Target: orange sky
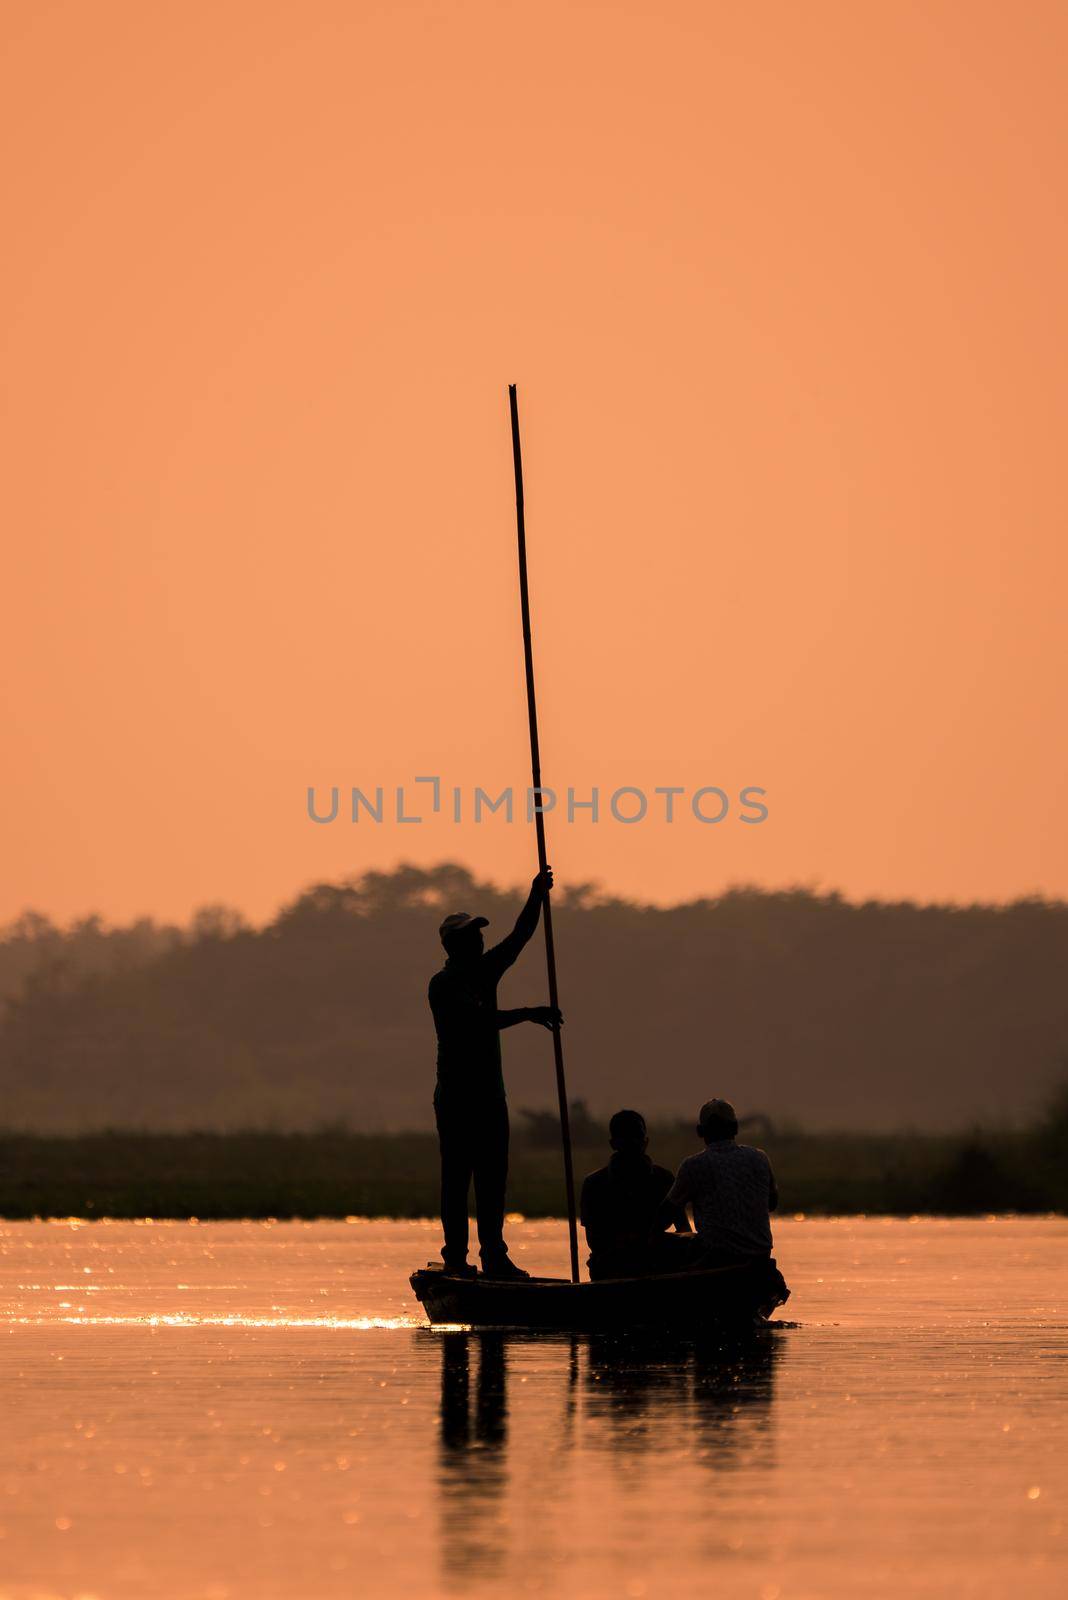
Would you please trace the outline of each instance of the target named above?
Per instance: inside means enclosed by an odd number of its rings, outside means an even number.
[[[0,636],[7,717],[1,824],[8,847],[0,912],[184,915],[204,901],[228,901],[259,918],[310,880],[393,863],[457,858],[508,882],[533,870],[532,831],[516,823],[314,826],[305,816],[306,785],[389,784],[431,772],[466,788],[527,782],[506,383],[520,384],[546,782],[767,788],[767,823],[550,824],[558,874],[665,901],[745,880],[937,899],[1068,893],[1064,692],[1066,329],[1066,8],[1059,3],[559,4],[187,0],[181,6],[18,0],[4,8],[0,113],[4,150],[0,313],[6,549]]]

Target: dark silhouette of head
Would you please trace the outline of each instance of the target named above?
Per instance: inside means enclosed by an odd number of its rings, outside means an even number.
[[[465,911],[448,915],[440,925],[439,933],[444,948],[449,959],[461,963],[478,960],[484,952],[484,942],[482,930],[488,923],[488,919],[471,915]]]
[[[644,1152],[648,1144],[647,1128],[643,1116],[633,1109],[621,1109],[611,1117],[609,1125],[609,1141],[612,1148],[621,1154],[638,1154]]]
[[[705,1102],[700,1111],[696,1131],[706,1144],[722,1140],[729,1140],[735,1138],[738,1132],[738,1121],[733,1106],[725,1100],[714,1098]]]

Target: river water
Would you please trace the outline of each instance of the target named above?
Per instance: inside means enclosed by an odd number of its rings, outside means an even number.
[[[690,1345],[430,1330],[408,1292],[407,1272],[435,1255],[437,1228],[423,1223],[0,1223],[0,1350],[5,1406],[0,1458],[0,1600],[340,1600],[340,1596],[631,1597],[707,1594],[726,1600],[827,1600],[858,1596],[1050,1597],[1068,1592],[1068,1222],[1062,1219],[902,1220],[779,1220],[776,1255],[794,1291],[780,1327],[746,1349],[723,1353]],[[563,1225],[515,1222],[510,1229],[515,1256],[535,1271],[567,1271]]]

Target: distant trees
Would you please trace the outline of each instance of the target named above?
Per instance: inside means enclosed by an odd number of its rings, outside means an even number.
[[[74,922],[63,930],[48,918],[31,910],[0,930],[0,1017],[5,1007],[22,995],[28,982],[75,985],[86,977],[109,974],[145,965],[190,936],[177,927],[160,925],[143,918],[125,927],[108,929],[96,915]]]
[[[561,1133],[558,1107],[540,1109],[520,1108],[516,1131],[521,1141],[539,1149],[557,1149],[560,1145]],[[569,1127],[573,1144],[594,1147],[606,1143],[607,1135],[604,1119],[598,1119],[592,1116],[585,1101],[580,1099],[569,1101]]]
[[[620,1104],[685,1124],[710,1094],[726,1095],[743,1111],[809,1127],[963,1127],[992,1116],[1010,1123],[1029,1120],[1060,1076],[1068,1038],[1068,905],[1032,899],[998,907],[845,902],[839,895],[736,888],[719,897],[658,909],[604,896],[587,883],[554,899],[571,1093],[590,1107],[591,1126]],[[64,929],[31,912],[0,932],[0,1124],[55,1131],[112,1126],[312,1128],[333,1121],[360,1128],[429,1126],[435,1055],[425,985],[441,958],[436,927],[447,908],[476,909],[490,918],[489,939],[507,932],[520,898],[449,863],[430,869],[408,866],[308,888],[259,929],[225,907],[204,908],[185,929],[142,921],[115,929],[92,917]],[[512,1030],[504,1042],[512,1106],[549,1109],[556,1103],[550,1053],[538,1030]],[[545,998],[541,947],[532,947],[501,987],[505,1006]]]

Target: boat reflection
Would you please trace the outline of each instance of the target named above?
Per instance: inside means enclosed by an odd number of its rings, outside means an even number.
[[[710,1472],[761,1471],[774,1465],[774,1408],[776,1368],[781,1352],[781,1332],[768,1328],[743,1341],[723,1342],[572,1334],[544,1335],[469,1330],[419,1335],[440,1342],[439,1520],[442,1573],[451,1584],[499,1574],[515,1554],[511,1539],[518,1519],[526,1529],[548,1529],[569,1468],[582,1469],[582,1455],[606,1456],[637,1485],[645,1470],[668,1473],[681,1457]],[[523,1435],[528,1408],[531,1425],[549,1409],[558,1419],[551,1465],[531,1476],[528,1460],[522,1483],[513,1482],[508,1449],[510,1426]],[[509,1388],[517,1416],[509,1415]]]

